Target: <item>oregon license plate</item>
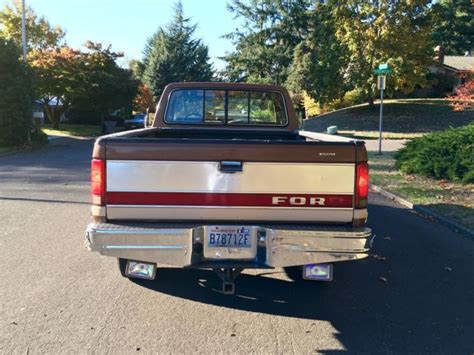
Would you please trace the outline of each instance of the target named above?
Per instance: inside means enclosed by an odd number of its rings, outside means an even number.
[[[209,247],[220,247],[243,248],[251,248],[251,229],[244,227],[228,227],[216,226],[214,227],[210,227],[207,232],[207,241]]]

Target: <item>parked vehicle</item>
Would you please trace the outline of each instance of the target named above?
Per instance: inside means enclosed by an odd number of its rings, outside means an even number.
[[[92,223],[87,227],[86,241],[91,251],[118,258],[120,271],[126,277],[154,279],[157,265],[171,265],[186,268],[212,268],[223,279],[223,293],[234,293],[234,280],[244,268],[270,268],[283,267],[292,279],[328,281],[332,279],[332,263],[360,259],[368,256],[372,238],[371,230],[364,226],[367,217],[368,175],[367,153],[363,141],[300,130],[288,91],[278,86],[225,83],[176,83],[167,86],[159,102],[152,127],[100,137],[94,145],[91,175],[92,203]]]
[[[124,128],[128,130],[132,129],[143,128],[145,127],[145,120],[146,114],[142,113],[144,114],[135,114],[131,116],[131,118],[124,120],[123,124]]]

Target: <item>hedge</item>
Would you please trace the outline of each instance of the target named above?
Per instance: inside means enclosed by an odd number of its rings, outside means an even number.
[[[0,38],[0,146],[7,146],[20,145],[26,142],[32,125],[33,91],[31,81],[31,77],[28,73],[28,68],[20,61],[20,49],[12,42]]]
[[[395,155],[396,163],[396,167],[403,172],[411,174],[417,174],[438,179],[444,179],[452,181],[461,181],[465,183],[474,183],[474,123],[463,127],[429,134],[420,138],[411,141]]]

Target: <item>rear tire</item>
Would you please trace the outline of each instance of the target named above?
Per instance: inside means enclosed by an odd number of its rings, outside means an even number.
[[[128,276],[126,274],[127,259],[119,258],[117,258],[118,265],[119,269],[120,272],[123,277],[128,278]]]
[[[294,281],[301,282],[301,281],[305,281],[303,278],[303,266],[293,266],[289,267],[285,267],[283,268],[288,278]]]

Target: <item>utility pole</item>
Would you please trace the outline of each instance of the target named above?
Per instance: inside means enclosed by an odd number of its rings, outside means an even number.
[[[21,28],[22,34],[21,32],[22,38],[22,53],[23,61],[26,65],[27,58],[26,57],[27,50],[26,52],[26,23],[25,4],[25,0],[22,0],[22,11]],[[30,145],[31,141],[31,131],[32,130],[28,129],[27,136],[27,141]]]
[[[22,0],[22,19],[21,24],[22,28],[22,48],[23,60],[26,64],[26,23],[25,4],[25,0]]]

